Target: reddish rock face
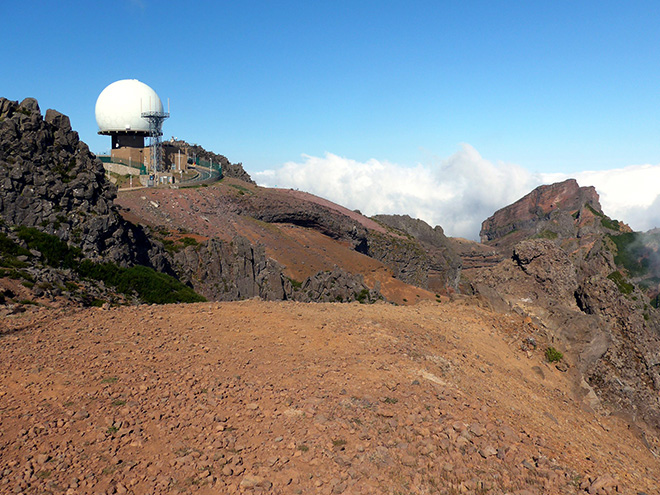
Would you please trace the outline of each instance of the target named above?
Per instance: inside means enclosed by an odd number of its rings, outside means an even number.
[[[590,218],[603,215],[599,201],[599,197],[594,187],[580,187],[574,178],[562,182],[539,187],[513,204],[499,210],[483,222],[480,234],[482,242],[494,245],[512,245],[523,239],[539,234],[545,227],[549,227],[551,232],[557,235],[573,237],[575,228],[579,227],[584,220],[585,215]],[[560,212],[566,218],[560,219]]]

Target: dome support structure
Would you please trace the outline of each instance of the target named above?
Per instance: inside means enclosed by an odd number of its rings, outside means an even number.
[[[162,149],[161,136],[163,135],[162,130],[163,121],[170,116],[169,112],[147,111],[149,112],[142,112],[141,117],[149,122],[149,143],[151,155],[150,167],[154,172],[158,172],[162,171]]]

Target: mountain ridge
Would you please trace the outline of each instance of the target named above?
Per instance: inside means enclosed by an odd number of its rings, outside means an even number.
[[[130,310],[119,306],[146,301],[133,284],[120,293],[118,288],[145,267],[164,286],[158,270],[170,274],[171,293],[194,290],[215,302],[257,298],[271,302],[244,302],[264,313],[263,322],[286,331],[300,312],[319,313],[306,323],[305,333],[328,324],[321,313],[350,315],[341,330],[342,341],[351,341],[351,328],[370,330],[360,338],[376,338],[383,326],[390,333],[367,360],[385,359],[373,376],[382,376],[403,363],[387,354],[389,346],[419,365],[421,347],[449,342],[458,350],[462,334],[453,327],[467,329],[474,316],[486,326],[482,338],[504,339],[509,346],[483,360],[484,347],[474,338],[452,358],[429,348],[422,363],[435,363],[431,382],[460,391],[452,403],[456,409],[475,384],[451,376],[451,367],[469,366],[471,381],[483,375],[512,394],[495,367],[522,360],[526,364],[520,387],[534,379],[531,395],[561,382],[564,395],[553,398],[589,414],[591,426],[605,423],[619,433],[630,427],[640,438],[627,437],[630,446],[646,449],[638,458],[647,467],[660,451],[660,317],[649,296],[654,296],[656,240],[653,233],[640,237],[602,211],[595,188],[582,188],[573,180],[538,188],[483,222],[484,244],[445,237],[443,230],[402,214],[368,217],[300,191],[263,188],[231,175],[213,184],[180,189],[154,188],[117,192],[105,179],[100,161],[95,159],[62,114],[49,109],[42,118],[36,99],[13,102],[0,98],[0,312],[0,352],[11,352],[10,338],[51,339],[50,328],[66,333],[74,323],[58,326],[67,311],[84,315],[74,324],[95,325],[78,343],[86,346],[93,333],[139,327]],[[575,431],[581,442],[569,469],[546,461],[560,454],[558,443],[548,450],[524,447],[526,440],[491,450],[470,427],[484,407],[497,409],[493,424],[516,404],[494,396],[468,415],[440,415],[457,426],[422,434],[412,456],[430,447],[439,459],[452,459],[450,474],[442,477],[433,462],[426,466],[447,492],[484,490],[486,485],[468,474],[486,458],[488,489],[495,493],[543,493],[546,489],[570,493],[613,493],[620,487],[648,490],[658,478],[639,467],[608,469],[600,463],[596,475],[582,462],[589,452],[586,430]],[[249,448],[244,456],[254,463],[249,470],[230,459],[222,436],[224,462],[209,470],[200,487],[233,490],[287,490],[278,476],[268,480],[263,458]],[[174,492],[182,486],[162,464],[153,471],[163,477],[160,483],[105,474],[84,487],[120,491],[130,486]],[[106,448],[127,423],[126,436],[137,431],[130,417],[138,405],[135,388],[112,392],[109,386],[104,390],[120,402],[132,397],[125,419],[113,419],[107,429],[84,426]],[[32,450],[21,453],[22,474],[4,466],[23,489],[47,486],[34,459],[39,437],[28,416],[19,420],[30,432]],[[347,474],[348,464],[364,462],[359,451],[322,476],[321,491],[340,493],[355,485],[367,493],[375,487],[350,482],[362,477]],[[381,383],[383,405],[399,399],[394,391],[418,386],[421,379],[403,374],[393,383]],[[174,316],[201,313],[226,325],[221,305],[170,307]],[[412,427],[415,423],[402,411],[377,416],[381,428]],[[392,461],[380,477],[418,465],[417,461],[388,453]],[[22,388],[0,389],[0,407],[24,402]],[[309,349],[312,362],[332,340],[330,335],[307,348],[304,340],[298,350]],[[571,421],[549,413],[542,428],[571,428]],[[60,435],[59,419],[41,411],[29,413],[56,427],[53,434]],[[183,335],[165,343],[177,359],[185,341]],[[239,404],[253,404],[256,389],[240,388]],[[264,316],[282,304],[288,305],[281,323]],[[414,441],[401,431],[391,445],[368,445],[376,449]],[[555,411],[550,390],[535,405]],[[281,364],[284,370],[297,370],[293,350]],[[613,447],[605,438],[595,450],[605,458]],[[357,424],[329,425],[335,437],[346,427],[358,432]],[[151,428],[160,428],[158,418],[139,416]],[[361,311],[357,303],[380,303],[391,303]],[[415,487],[431,490],[431,481],[415,480]],[[248,422],[234,421],[261,441]],[[259,317],[252,322],[244,337],[260,328]],[[221,407],[227,396],[220,394],[209,407]],[[149,310],[149,325],[158,325],[154,307]],[[109,410],[90,408],[95,421]],[[19,445],[10,434],[0,448]],[[358,366],[352,369],[356,377],[372,376]],[[170,382],[156,389],[169,397]],[[561,470],[561,476],[551,476],[549,464]],[[319,457],[316,464],[327,467],[327,458]],[[137,338],[136,334],[116,335],[120,339]],[[113,318],[129,318],[116,327]],[[349,347],[341,359],[352,360]],[[172,373],[169,361],[160,371]],[[246,411],[231,409],[238,419]],[[36,358],[24,347],[25,359]],[[309,490],[306,480],[295,482]],[[507,472],[513,482],[501,481]],[[379,312],[392,320],[378,320]],[[135,379],[127,369],[122,376]],[[296,306],[311,301],[320,305]]]

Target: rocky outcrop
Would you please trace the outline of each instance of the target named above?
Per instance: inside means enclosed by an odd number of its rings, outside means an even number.
[[[585,257],[577,259],[574,253],[567,253],[555,242],[540,239],[523,241],[514,247],[512,256],[493,268],[483,270],[473,281],[474,290],[491,301],[498,309],[515,311],[529,316],[556,346],[565,349],[583,379],[584,391],[592,387],[601,401],[611,411],[623,413],[656,429],[660,428],[660,318],[641,291],[626,282],[618,271],[606,238],[595,242]]]
[[[449,242],[455,252],[461,260],[461,271],[459,285],[459,289],[461,293],[468,294],[472,292],[470,281],[473,277],[475,273],[484,268],[493,267],[502,261],[505,257],[497,248],[462,238],[448,238]]]
[[[161,271],[169,271],[169,263],[160,246],[150,240],[143,230],[123,220],[113,203],[116,193],[115,187],[105,180],[104,170],[101,163],[72,129],[68,117],[54,110],[48,110],[43,118],[36,100],[29,98],[20,103],[0,98],[0,215],[5,223],[36,228],[44,232],[55,235],[70,245],[80,248],[86,258],[98,261],[111,261],[123,266],[141,264],[153,267]]]
[[[377,290],[370,290],[364,283],[362,276],[348,273],[336,267],[331,271],[320,272],[301,283],[293,281],[284,275],[282,266],[266,256],[263,246],[259,245],[254,246],[246,239],[237,235],[230,243],[214,238],[202,244],[189,247],[175,254],[174,259],[181,279],[192,286],[195,290],[209,299],[223,301],[247,299],[258,297],[265,300],[295,300],[303,302],[348,302],[358,300],[362,302],[371,302],[383,298]]]
[[[432,228],[424,222],[407,216],[383,215],[374,217],[376,227],[387,226],[379,229],[367,228],[363,224],[341,213],[318,204],[307,201],[290,200],[286,201],[269,199],[266,204],[261,197],[247,195],[241,198],[234,211],[238,214],[248,216],[267,223],[288,223],[316,230],[333,239],[350,243],[356,251],[380,261],[393,271],[395,277],[409,284],[439,292],[457,288],[460,275],[461,260],[453,251],[440,227]]]
[[[263,222],[276,224],[281,223],[291,224],[315,230],[333,239],[348,242],[361,252],[365,247],[368,229],[356,221],[343,214],[312,202],[288,197],[275,197],[267,195],[245,195],[237,198],[233,206],[233,212],[239,215],[250,217]]]
[[[232,177],[248,183],[255,184],[248,173],[243,168],[242,163],[232,163],[224,156],[208,151],[201,146],[196,144],[190,144],[182,140],[173,140],[166,143],[167,146],[172,146],[179,149],[189,156],[196,156],[203,160],[221,164],[223,177]]]
[[[646,245],[634,236],[626,225],[611,219],[603,213],[595,189],[580,187],[574,180],[540,187],[514,204],[500,210],[482,224],[482,241],[508,255],[498,265],[478,270],[472,280],[472,289],[486,299],[498,310],[519,312],[530,317],[539,331],[566,351],[582,383],[581,391],[590,407],[605,406],[606,410],[625,414],[660,433],[660,316],[645,294],[626,278],[633,266],[643,272],[654,252],[651,243]]]
[[[419,265],[426,265],[427,279],[425,287],[435,291],[442,291],[449,288],[454,290],[458,289],[462,264],[461,258],[457,255],[440,226],[432,227],[422,220],[414,219],[407,215],[375,215],[373,219],[389,227],[399,231],[421,243],[428,259]]]
[[[267,300],[280,300],[287,299],[286,295],[291,292],[290,282],[283,276],[281,267],[274,261],[266,257],[263,246],[254,246],[245,238],[236,235],[232,242],[226,242],[213,238],[201,245],[188,247],[173,256],[181,280],[191,285],[195,290],[209,299],[223,301],[246,299],[257,297]]]
[[[574,179],[569,179],[563,182],[539,187],[513,204],[499,210],[483,222],[480,234],[482,243],[509,249],[522,240],[535,237],[548,239],[583,240],[570,247],[564,246],[567,250],[572,250],[578,245],[584,245],[589,243],[591,235],[601,233],[604,227],[613,232],[631,231],[628,227],[604,215],[601,209],[597,192],[594,187],[580,187]]]
[[[357,251],[381,262],[391,269],[395,277],[407,283],[425,288],[429,287],[429,269],[444,266],[438,249],[428,244],[429,248],[434,249],[435,255],[429,255],[419,241],[407,233],[380,231],[369,228],[343,214],[312,202],[295,200],[283,201],[268,199],[267,204],[261,197],[246,196],[236,205],[235,212],[268,223],[287,223],[315,230],[333,239],[348,243]],[[442,285],[442,290],[445,286],[444,281]]]
[[[334,270],[320,272],[313,276],[306,279],[302,284],[299,290],[295,287],[291,295],[291,299],[306,302],[349,302],[358,301],[362,303],[371,303],[377,300],[383,299],[377,288],[371,289],[365,285],[363,277],[358,274],[351,274],[342,269],[335,266]]]
[[[374,231],[368,231],[361,252],[379,261],[392,270],[393,276],[406,283],[420,287],[427,288],[428,286],[431,261],[429,256],[420,243],[411,238],[395,236]]]

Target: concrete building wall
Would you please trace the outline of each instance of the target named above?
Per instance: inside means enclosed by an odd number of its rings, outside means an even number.
[[[115,163],[104,163],[103,165],[105,170],[111,172],[116,173],[122,175],[133,175],[135,176],[140,174],[140,169],[127,166]]]
[[[121,148],[113,148],[111,151],[111,157],[119,159],[124,163],[129,163],[129,161],[137,167],[145,164],[145,157],[148,165],[150,157],[149,149],[144,147],[140,148],[126,147]]]
[[[188,168],[188,164],[187,162],[188,158],[187,154],[183,152],[179,153],[179,148],[178,148],[167,143],[163,143],[162,150],[163,148],[163,161],[166,167],[168,167],[173,171],[177,171],[181,170],[186,171]]]

